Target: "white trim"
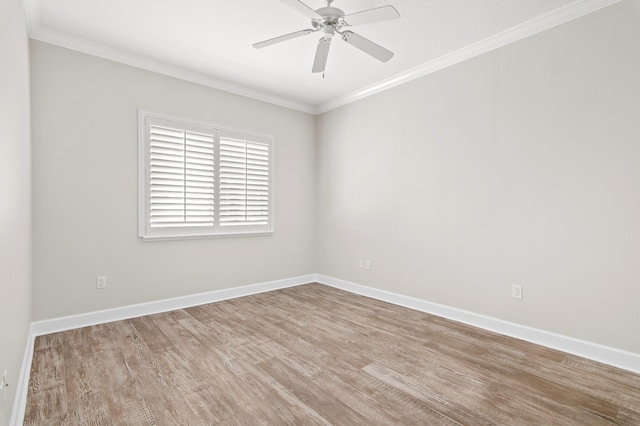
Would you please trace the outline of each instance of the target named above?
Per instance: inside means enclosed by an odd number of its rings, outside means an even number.
[[[317,282],[357,294],[453,320],[473,326],[505,335],[606,364],[640,374],[640,354],[630,352],[526,326],[427,301],[334,278],[322,275],[316,275]]]
[[[23,3],[27,25],[27,28],[29,35],[33,34],[36,30],[40,28],[39,0],[24,0]]]
[[[128,306],[40,321],[32,322],[24,355],[17,387],[11,419],[9,425],[18,426],[23,424],[27,401],[30,373],[34,349],[35,337],[42,335],[105,323],[186,308],[286,288],[316,282],[316,274],[308,275],[220,290]]]
[[[321,114],[356,101],[427,75],[523,39],[614,4],[622,0],[578,0],[568,5],[489,37],[439,57],[433,60],[354,92],[334,99],[316,106],[314,114]]]
[[[204,234],[188,235],[183,234],[169,235],[141,236],[142,241],[147,242],[169,241],[176,240],[185,240],[204,239],[217,238],[240,237],[255,237],[270,236],[274,234],[274,229],[269,231],[236,232],[232,233]]]
[[[231,129],[213,124],[160,114],[143,109],[138,109],[138,235],[144,242],[225,237],[270,236],[275,232],[275,177],[275,136],[237,129]],[[150,228],[151,158],[151,137],[150,128],[155,125],[162,127],[168,126],[181,131],[200,133],[211,137],[211,142],[215,151],[212,160],[214,160],[212,181],[209,182],[214,189],[214,198],[210,201],[214,208],[212,222],[209,226],[175,226],[159,228]],[[221,170],[221,150],[227,138],[237,138],[253,144],[259,144],[267,147],[268,177],[268,201],[267,224],[254,224],[250,223],[223,225],[220,213],[221,192],[225,182]]]
[[[29,33],[31,38],[121,63],[221,90],[242,96],[303,112],[317,115],[331,110],[416,79],[512,43],[617,3],[622,0],[577,0],[563,7],[445,55],[379,82],[372,85],[318,105],[314,105],[256,90],[153,60],[121,50],[112,48],[41,27],[39,16],[40,0],[25,0]]]
[[[30,38],[102,58],[187,81],[275,105],[311,114],[315,114],[315,107],[312,105],[253,89],[179,67],[150,59],[145,57],[78,38],[56,31],[42,28],[33,16],[38,16],[38,8],[32,5],[33,1],[27,1],[31,6],[26,10],[30,12],[28,21],[29,33]]]
[[[22,425],[25,414],[30,371],[32,362],[35,337],[41,335],[115,321],[127,319],[236,298],[316,282],[353,293],[450,319],[474,326],[603,363],[640,374],[640,354],[630,352],[514,323],[407,296],[354,283],[320,274],[310,274],[297,277],[226,289],[88,313],[34,322],[32,322],[20,374],[10,425],[15,426]]]
[[[31,326],[29,332],[18,381],[16,391],[12,413],[9,425],[14,426],[23,425],[28,393],[30,374],[34,349],[34,342],[35,338],[33,334],[33,326]]]
[[[31,332],[34,337],[41,335],[89,326],[175,310],[266,292],[315,282],[315,274],[297,277],[219,290],[174,298],[104,310],[33,322]]]

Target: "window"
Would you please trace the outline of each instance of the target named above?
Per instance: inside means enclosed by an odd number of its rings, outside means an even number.
[[[272,195],[272,138],[268,137],[223,129],[199,123],[187,122],[139,111],[139,236],[146,240],[193,238],[226,235],[239,235],[269,233],[273,232]]]

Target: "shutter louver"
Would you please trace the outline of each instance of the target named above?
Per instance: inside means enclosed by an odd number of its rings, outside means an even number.
[[[160,126],[150,125],[149,154],[149,224],[150,228],[173,227],[212,227],[214,223],[214,136]]]
[[[220,137],[220,186],[219,190],[220,204],[220,226],[245,225],[269,225],[269,144],[260,142],[226,137]]]
[[[138,172],[139,210],[138,234],[145,241],[202,238],[221,236],[272,234],[274,228],[273,209],[273,137],[219,128],[212,125],[162,116],[139,110]]]

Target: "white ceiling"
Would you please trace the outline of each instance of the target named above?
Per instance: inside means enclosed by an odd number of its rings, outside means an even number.
[[[332,6],[340,8],[347,14],[388,4],[394,5],[401,15],[401,19],[353,27],[353,31],[395,52],[395,56],[387,63],[381,63],[337,38],[332,44],[325,75],[311,73],[316,44],[321,35],[316,33],[259,50],[252,48],[253,43],[310,27],[309,19],[277,0],[25,0],[31,37],[88,53],[312,113],[322,112],[530,35],[619,1],[616,0],[335,0]],[[305,0],[306,4],[315,9],[326,5],[322,0]]]

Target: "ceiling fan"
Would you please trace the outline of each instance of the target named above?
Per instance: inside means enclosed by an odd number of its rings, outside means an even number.
[[[399,13],[394,7],[389,5],[362,11],[347,15],[341,10],[331,6],[332,0],[326,0],[328,6],[315,10],[298,0],[279,0],[282,2],[311,19],[311,29],[306,29],[253,44],[254,48],[258,49],[316,32],[322,31],[323,36],[319,39],[312,71],[314,73],[324,72],[332,39],[336,33],[347,43],[383,62],[387,62],[393,57],[394,53],[375,43],[347,29],[352,26],[399,18]]]

